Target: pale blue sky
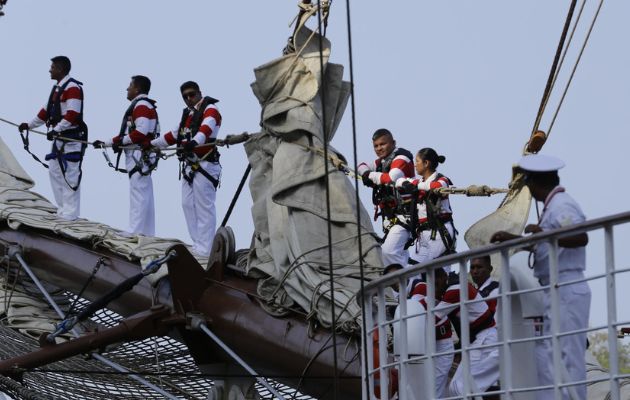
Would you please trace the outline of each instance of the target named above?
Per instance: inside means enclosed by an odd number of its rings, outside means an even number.
[[[532,126],[569,3],[557,0],[504,1],[372,1],[352,2],[358,146],[360,160],[373,160],[370,136],[375,129],[387,126],[395,135],[399,145],[415,153],[420,147],[433,147],[448,158],[440,171],[450,176],[456,185],[483,184],[505,187],[510,178],[511,164],[517,160]],[[124,94],[131,75],[144,74],[153,80],[151,96],[157,100],[163,132],[177,124],[183,105],[177,88],[185,80],[197,80],[206,94],[220,99],[219,107],[224,119],[219,136],[257,130],[260,108],[248,85],[253,81],[253,68],[279,56],[291,29],[287,26],[297,11],[296,1],[142,1],[14,0],[5,7],[6,16],[0,19],[2,59],[0,117],[18,122],[29,120],[46,100],[52,83],[48,77],[49,58],[63,53],[73,61],[72,75],[85,83],[85,115],[92,140],[117,135],[121,117],[128,104]],[[610,0],[603,9],[572,86],[544,152],[564,158],[568,166],[560,174],[568,191],[579,201],[589,219],[627,210],[628,131],[628,106],[630,98],[630,59],[623,39],[630,37],[630,1]],[[81,216],[126,229],[128,208],[128,178],[106,167],[100,151],[90,151],[85,161]],[[177,163],[172,159],[162,163],[154,176],[158,236],[189,239],[180,205],[180,184],[177,180]],[[247,163],[242,146],[222,150],[223,177],[217,200],[218,220],[223,216]],[[23,151],[16,129],[2,124],[0,134],[37,183],[35,190],[52,199],[46,171]],[[333,41],[332,61],[348,66],[345,1],[335,0],[332,7],[327,36]],[[497,207],[499,197],[488,199],[453,198],[456,224],[461,232]],[[248,246],[252,230],[249,192],[243,192],[231,221],[240,248]],[[332,144],[352,160],[350,112],[349,107]],[[600,272],[603,262],[601,242],[594,235],[589,251],[589,274]],[[589,0],[573,49],[580,44],[597,2]],[[622,246],[630,236],[627,228],[618,243],[620,267],[627,265],[628,253]],[[602,323],[605,313],[598,299],[593,302],[591,321]],[[32,149],[43,155],[50,144],[39,137],[32,139]],[[557,89],[563,84],[577,53],[570,52]],[[368,189],[360,188],[364,204],[371,210]],[[603,297],[603,288],[595,285],[596,297]],[[556,96],[549,105],[549,116],[556,105]]]

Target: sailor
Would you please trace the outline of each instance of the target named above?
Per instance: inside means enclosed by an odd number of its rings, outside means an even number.
[[[159,125],[155,102],[148,97],[151,85],[151,80],[147,76],[137,75],[132,77],[127,90],[127,98],[131,103],[124,114],[119,134],[106,142],[96,140],[93,144],[96,149],[105,146],[112,146],[118,155],[117,166],[122,152],[120,146],[136,145],[140,148],[124,148],[126,168],[122,171],[128,173],[130,190],[129,233],[155,236],[155,217],[153,187],[151,174],[157,163],[157,154],[142,149],[149,147],[152,140],[159,136]]]
[[[563,161],[555,157],[541,154],[525,155],[518,163],[518,167],[525,173],[525,182],[535,200],[544,202],[544,207],[538,223],[526,226],[524,232],[533,234],[584,222],[586,219],[580,207],[561,185],[557,171],[565,165]],[[588,326],[591,292],[587,282],[581,282],[559,286],[560,332],[585,330]],[[557,242],[558,248],[557,252],[558,282],[576,281],[583,280],[586,261],[586,247],[589,238],[585,232],[575,235],[559,238]],[[562,349],[562,362],[571,381],[582,381],[586,379],[585,353],[586,349],[586,332],[559,337],[560,345]],[[533,273],[545,290],[545,313],[543,319],[543,334],[551,335],[551,302],[548,286],[550,282],[550,247],[546,242],[535,245],[532,250],[534,254]],[[537,357],[539,385],[553,385],[553,377],[549,370],[553,363],[551,347],[548,340],[544,340],[549,347],[545,357]],[[491,238],[491,242],[501,242],[520,237],[504,231],[498,231]],[[573,386],[579,399],[586,399],[586,385]],[[553,391],[548,391],[538,399],[553,398]],[[564,399],[570,399],[566,389],[562,391]],[[564,377],[557,378],[565,381]]]
[[[436,398],[444,397],[446,393],[446,386],[449,372],[452,366],[454,357],[454,345],[452,335],[451,323],[446,315],[435,316],[435,340],[436,338],[435,348],[437,353],[448,353],[434,358],[435,376]],[[410,294],[411,299],[419,301],[426,310],[427,306],[426,300],[427,294],[427,283],[422,281],[417,281]]]
[[[151,141],[151,145],[160,148],[164,148],[170,145],[177,145],[179,155],[182,180],[182,205],[188,228],[189,233],[194,243],[192,251],[201,256],[209,256],[215,235],[216,223],[216,212],[215,207],[216,191],[220,181],[221,167],[219,160],[220,155],[214,144],[216,140],[221,124],[222,118],[216,105],[218,100],[208,96],[203,97],[198,84],[192,81],[187,81],[181,85],[180,91],[186,106],[183,111],[179,126],[163,135]]]
[[[52,189],[58,207],[57,216],[69,220],[76,220],[80,213],[80,185],[82,174],[81,167],[87,139],[87,127],[83,120],[83,102],[84,98],[82,83],[70,77],[71,63],[67,56],[56,56],[51,59],[50,77],[57,82],[52,89],[47,103],[30,122],[21,123],[18,128],[21,133],[45,124],[48,129],[47,139],[52,142],[52,151],[44,159],[51,162],[47,165]],[[25,148],[28,152],[28,140],[23,137]],[[37,156],[32,156],[41,163]],[[64,140],[70,139],[75,141]]]
[[[470,344],[467,354],[470,358],[470,372],[474,385],[472,389],[476,392],[484,392],[499,379],[500,372],[499,367],[499,352],[497,347],[485,347],[497,343],[497,332],[494,319],[494,313],[486,302],[478,301],[473,303],[469,303],[465,306],[468,312],[468,320]],[[437,318],[448,317],[458,333],[461,333],[461,326],[460,303],[460,283],[449,285],[449,276],[443,268],[437,268],[435,272],[435,294],[438,301],[434,310]],[[464,392],[464,378],[463,363],[460,364],[448,387],[447,396],[462,396]],[[482,298],[472,284],[467,281],[468,289],[468,300],[478,300]]]
[[[484,298],[491,297],[486,301],[495,314],[495,319],[496,321],[497,297],[499,294],[499,282],[491,278],[491,274],[493,270],[493,266],[491,264],[491,259],[489,255],[478,257],[471,259],[470,264],[470,275],[480,295]]]
[[[441,353],[452,352],[434,358],[436,386],[436,397],[444,397],[448,375],[452,365],[454,357],[454,348],[451,325],[447,316],[439,317],[435,316],[435,336],[436,340],[435,347],[437,353]],[[427,294],[427,283],[419,279],[413,279],[407,282],[407,288],[408,298],[419,302],[426,310],[427,306],[426,300]],[[404,268],[399,264],[392,264],[385,267],[383,271],[383,276],[402,270]],[[395,298],[398,300],[400,289],[398,282],[392,285]],[[387,319],[394,319],[394,310],[386,310]],[[424,331],[420,334],[424,338]]]
[[[399,178],[409,178],[414,177],[413,156],[407,149],[396,147],[396,143],[391,132],[386,129],[377,129],[372,137],[373,147],[377,157],[374,163],[369,164],[364,162],[358,165],[357,173],[362,177],[363,184],[373,189],[372,198],[375,209],[375,222],[380,214],[382,219],[385,236],[381,246],[384,265],[399,264],[406,266],[408,262],[408,252],[405,247],[410,237],[406,220],[396,217],[407,213],[398,209],[406,207],[404,203],[411,196],[401,197],[392,186]]]
[[[452,212],[448,195],[431,192],[436,189],[446,188],[452,185],[451,179],[436,171],[439,164],[444,163],[446,157],[439,155],[433,148],[424,148],[419,150],[415,158],[415,168],[420,178],[398,178],[395,186],[401,191],[415,197],[417,216],[412,216],[409,226],[413,236],[417,236],[416,242],[410,249],[410,258],[413,263],[423,263],[455,251],[456,230],[453,223]]]

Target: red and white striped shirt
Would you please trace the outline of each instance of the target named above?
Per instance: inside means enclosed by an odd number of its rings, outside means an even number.
[[[435,171],[430,177],[425,180],[421,177],[412,179],[407,178],[405,179],[398,179],[396,182],[396,187],[398,188],[402,187],[403,182],[408,181],[417,187],[419,191],[418,195],[420,200],[424,199],[424,198],[429,190],[434,189],[450,187],[450,179],[447,177],[442,175]],[[452,211],[448,195],[443,195],[440,204],[440,208],[438,211],[439,215],[443,217],[447,217],[452,215]],[[427,221],[427,215],[426,204],[421,201],[417,205],[419,222],[422,223]]]
[[[452,332],[451,325],[446,315],[440,316],[436,314],[435,318],[436,322],[436,340],[446,339],[452,337]],[[426,310],[427,308],[426,300],[427,294],[427,284],[424,282],[420,282],[415,285],[410,294],[411,295],[411,299],[419,301]]]
[[[131,114],[128,118],[126,131],[121,143],[118,135],[111,139],[110,145],[114,143],[125,145],[132,144],[140,144],[153,138],[147,135],[156,132],[157,118],[157,112],[155,107],[147,98],[147,94],[141,94],[132,100],[132,102],[137,100]],[[129,131],[132,126],[135,126],[134,130]]]
[[[221,125],[222,118],[220,113],[215,104],[209,104],[204,111],[201,124],[197,133],[191,138],[199,144],[204,144],[216,139]],[[163,148],[177,143],[177,138],[179,126],[152,142],[153,145]],[[204,156],[205,154],[214,150],[214,146],[208,146],[195,149],[196,156]],[[184,131],[189,130],[193,116],[193,110],[189,109],[188,115],[185,121],[184,127]],[[199,108],[203,99],[194,106]]]
[[[59,93],[60,89],[67,81],[71,79],[69,75],[67,75],[57,83],[53,97],[59,96],[61,115],[62,119],[52,127],[57,132],[62,133],[68,130],[78,128],[80,121],[83,99],[84,101],[82,88],[74,81],[69,82],[62,93]],[[34,119],[28,123],[29,129],[36,128],[46,123],[49,117],[47,110],[48,105],[46,103],[40,110]],[[81,151],[81,143],[75,142],[66,142],[64,143],[56,139],[53,144],[59,148],[63,146],[66,153],[72,152]]]
[[[459,316],[460,296],[460,284],[448,286],[441,300],[435,307],[435,315],[441,317],[445,317],[453,311],[457,309],[459,311],[455,314]],[[472,329],[480,325],[487,320],[492,313],[492,311],[489,306],[485,301],[466,304],[468,312],[469,322],[471,329]],[[478,292],[470,282],[466,282],[468,286],[468,300],[472,300],[483,299]],[[490,326],[495,326],[495,322],[493,320]]]
[[[62,120],[54,126],[55,131],[60,132],[70,129],[77,128],[80,121],[80,117],[83,99],[83,94],[82,89],[76,82],[69,82],[63,93],[59,94],[61,88],[70,78],[69,74],[57,83],[54,96],[59,96]],[[40,110],[35,118],[28,124],[30,129],[38,127],[44,124],[48,118],[47,109],[47,103]]]
[[[369,175],[369,179],[378,185],[392,184],[401,178],[413,178],[415,175],[415,169],[413,161],[413,157],[409,151],[401,148],[396,148],[392,153],[393,159],[389,165],[389,167],[379,168],[385,160],[378,159],[369,166],[372,171]],[[377,169],[382,169],[382,172],[378,172]]]

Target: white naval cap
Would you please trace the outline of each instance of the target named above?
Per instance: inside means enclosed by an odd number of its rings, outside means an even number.
[[[526,171],[533,172],[549,172],[556,171],[564,167],[565,163],[560,159],[556,157],[548,155],[540,154],[532,154],[523,156],[518,162],[517,166]]]

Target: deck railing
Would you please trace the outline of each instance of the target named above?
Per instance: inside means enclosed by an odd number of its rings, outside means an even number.
[[[362,296],[366,330],[362,336],[367,350],[364,354],[363,385],[363,399],[389,399],[395,396],[402,400],[423,400],[436,398],[434,363],[436,357],[451,353],[460,354],[464,377],[470,377],[470,350],[482,347],[470,347],[469,324],[461,323],[461,349],[445,353],[436,353],[435,324],[425,321],[435,321],[435,269],[459,264],[460,282],[465,282],[468,275],[468,264],[471,259],[491,255],[500,255],[501,265],[498,313],[500,318],[498,342],[486,347],[499,347],[500,376],[498,389],[483,393],[476,392],[472,378],[464,379],[464,395],[443,399],[474,399],[494,395],[504,399],[534,399],[541,390],[553,391],[554,400],[571,399],[579,400],[574,389],[578,385],[606,382],[610,391],[608,399],[620,400],[620,380],[629,378],[630,374],[621,374],[618,359],[618,334],[620,326],[629,325],[630,321],[618,321],[617,309],[616,277],[630,268],[616,268],[614,253],[615,243],[614,227],[630,223],[630,212],[618,214],[481,248],[443,257],[390,274],[365,286]],[[576,331],[560,332],[560,320],[559,291],[562,286],[597,280],[604,280],[607,316],[606,324]],[[569,381],[562,360],[560,338],[568,335],[603,330],[608,330],[609,373],[581,382]],[[580,233],[594,231],[604,231],[604,272],[581,279],[559,282],[558,265],[558,239]],[[541,243],[549,243],[550,279],[549,285],[524,288],[514,287],[510,257],[515,251]],[[518,315],[513,315],[512,302],[520,301],[521,297],[530,293],[540,293],[551,298],[551,334],[542,336],[514,337],[513,324]],[[524,365],[513,357],[515,346],[540,340],[551,341],[553,385],[541,386],[536,382],[529,385],[515,384],[514,378],[521,368],[536,367]],[[413,313],[408,313],[408,281],[422,273],[426,273],[427,288],[426,309]],[[425,320],[424,354],[409,355],[408,326],[419,317]],[[396,316],[387,316],[386,309],[391,302],[390,287],[397,283],[400,289]],[[397,325],[396,356],[389,350],[388,339],[392,325]],[[468,321],[468,305],[480,299],[459,302],[461,321]],[[468,299],[468,285],[460,285],[461,299]],[[398,393],[392,393],[392,379],[397,380]],[[375,355],[379,361],[375,367]]]

